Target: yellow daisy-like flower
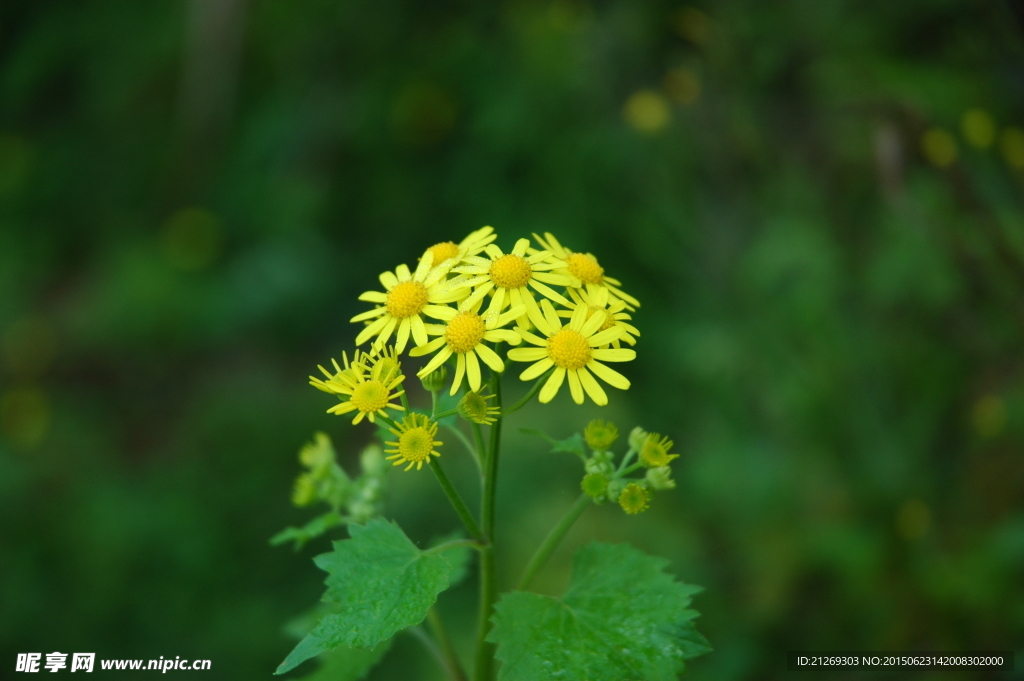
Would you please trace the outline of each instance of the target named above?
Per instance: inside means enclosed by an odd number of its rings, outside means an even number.
[[[618,503],[627,514],[636,514],[648,509],[649,495],[647,490],[639,484],[633,483],[629,483],[624,488],[618,498]]]
[[[624,311],[626,307],[626,303],[616,298],[611,298],[609,290],[603,287],[597,288],[593,296],[587,289],[569,289],[568,293],[575,303],[585,303],[592,313],[598,310],[604,310],[607,316],[605,321],[600,330],[604,330],[616,325],[621,326],[625,331],[620,338],[615,339],[611,345],[616,348],[620,348],[623,341],[631,345],[635,345],[640,332],[627,320],[631,320],[631,315]],[[559,316],[569,318],[572,314],[572,310],[558,310]]]
[[[670,453],[673,442],[666,437],[652,432],[647,438],[640,450],[639,457],[642,464],[649,468],[655,468],[665,466],[680,455]]]
[[[488,257],[468,256],[463,260],[468,264],[457,267],[452,270],[467,276],[460,281],[465,285],[476,288],[465,304],[472,304],[489,293],[493,292],[486,314],[497,314],[507,306],[524,306],[524,312],[519,317],[520,326],[528,328],[531,321],[536,325],[542,315],[531,288],[547,298],[571,307],[570,301],[547,285],[578,286],[580,281],[567,274],[552,271],[566,269],[565,263],[555,258],[548,251],[538,251],[528,254],[529,244],[528,239],[519,239],[510,253],[506,254],[496,245],[490,244],[483,250]]]
[[[457,261],[449,260],[449,264],[432,267],[433,255],[428,251],[420,261],[415,272],[411,273],[407,265],[401,265],[393,272],[383,272],[379,278],[386,291],[369,291],[358,296],[360,300],[379,304],[374,309],[354,316],[350,322],[362,322],[372,320],[357,336],[355,345],[360,345],[377,335],[374,345],[380,347],[387,343],[393,333],[397,332],[395,344],[397,354],[403,352],[411,335],[416,345],[424,345],[428,340],[422,315],[438,318],[438,314],[445,315],[443,304],[457,301],[469,295],[469,288],[456,280],[445,280],[446,275]]]
[[[588,253],[576,253],[562,246],[552,234],[546,232],[543,238],[533,233],[534,238],[543,250],[550,252],[566,263],[564,273],[568,274],[582,282],[588,292],[593,296],[600,287],[605,287],[611,294],[613,298],[621,300],[625,303],[625,307],[631,311],[640,306],[639,301],[621,290],[621,281],[604,275],[604,270],[599,264],[595,256]]]
[[[539,348],[517,348],[509,351],[508,356],[513,361],[536,362],[521,373],[520,379],[526,381],[537,378],[553,366],[554,370],[540,391],[539,398],[540,403],[551,402],[567,376],[573,400],[578,404],[584,403],[584,390],[597,405],[607,405],[607,396],[591,372],[612,386],[624,390],[630,387],[630,380],[601,362],[623,362],[635,359],[636,353],[631,349],[601,347],[619,338],[624,331],[619,325],[600,331],[606,316],[604,311],[598,310],[588,317],[590,310],[586,304],[577,304],[567,325],[563,326],[552,305],[545,299],[542,303],[544,315],[538,328],[547,338],[541,338],[527,331],[519,330],[522,338]]]
[[[493,233],[493,227],[486,226],[472,232],[458,244],[450,241],[437,243],[426,250],[433,256],[432,267],[446,266],[451,267],[460,262],[467,256],[474,256],[483,251],[486,246],[495,240],[497,235]]]
[[[501,328],[523,313],[523,305],[518,305],[501,315],[495,313],[479,315],[482,299],[477,299],[468,309],[464,303],[460,310],[446,306],[447,313],[437,315],[446,318],[446,325],[429,325],[426,333],[439,337],[410,351],[410,356],[421,356],[437,351],[436,355],[416,374],[422,378],[441,366],[453,354],[457,355],[456,371],[450,392],[453,396],[459,391],[464,375],[468,380],[470,390],[479,392],[482,382],[480,365],[477,357],[495,372],[504,372],[504,362],[485,342],[506,342],[517,346],[522,340],[516,331]]]
[[[429,463],[431,456],[441,456],[434,448],[444,444],[435,440],[438,428],[437,423],[430,420],[425,414],[411,413],[389,430],[399,439],[395,442],[384,442],[393,449],[385,449],[386,453],[393,454],[385,458],[389,460],[395,460],[395,467],[407,463],[406,472],[415,465],[419,471],[425,463]]]
[[[325,381],[310,376],[312,385],[326,392],[349,398],[328,409],[328,413],[342,415],[353,411],[357,412],[352,423],[357,425],[366,416],[372,424],[375,420],[375,415],[387,416],[386,409],[404,410],[402,405],[390,402],[404,394],[404,390],[394,392],[405,379],[393,353],[385,351],[382,355],[371,355],[364,353],[357,353],[355,362],[348,364],[347,356],[343,355],[345,370],[340,367],[334,362],[336,373],[332,375],[321,367],[321,371],[329,378]]]

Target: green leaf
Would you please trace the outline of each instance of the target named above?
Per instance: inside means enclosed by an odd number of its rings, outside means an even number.
[[[334,551],[315,557],[315,564],[328,573],[323,601],[338,605],[339,613],[325,615],[314,629],[298,644],[276,671],[278,675],[321,653],[342,646],[373,648],[399,631],[422,621],[440,592],[448,588],[452,565],[444,555],[419,550],[396,524],[377,518],[364,525],[349,524],[350,539],[334,542]]]
[[[578,432],[563,440],[555,440],[542,431],[531,429],[521,428],[520,431],[540,438],[552,445],[551,453],[565,452],[575,454],[586,461],[586,451],[584,438]]]
[[[580,678],[590,681],[621,681],[626,678],[648,681],[674,681],[685,668],[684,661],[711,651],[711,647],[691,622],[699,613],[688,608],[692,595],[702,588],[677,582],[662,570],[669,561],[647,555],[627,545],[590,544],[576,554],[570,587],[562,599],[517,591],[505,594],[496,607],[495,626],[488,640],[498,644],[497,657],[503,664],[498,678],[502,681],[549,681]]]
[[[380,661],[390,648],[392,640],[387,640],[370,650],[347,647],[340,647],[321,656],[322,664],[317,670],[307,676],[301,677],[300,681],[356,681],[365,677],[368,672]]]
[[[330,511],[325,514],[315,518],[301,528],[289,527],[271,537],[270,544],[276,546],[291,541],[295,541],[294,548],[297,552],[305,543],[320,536],[330,529],[344,522],[343,518],[335,511]]]

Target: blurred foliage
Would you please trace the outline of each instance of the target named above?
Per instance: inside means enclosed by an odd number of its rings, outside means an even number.
[[[570,549],[586,540],[625,541],[672,560],[671,572],[707,588],[694,602],[715,653],[695,661],[689,673],[707,679],[782,678],[787,649],[1010,649],[1024,642],[1024,204],[1024,51],[1017,5],[996,1],[721,0],[688,6],[665,1],[508,0],[500,3],[237,0],[9,0],[0,5],[0,659],[27,651],[96,652],[99,657],[209,657],[220,680],[268,675],[293,645],[281,628],[321,593],[321,575],[307,559],[328,545],[319,538],[301,555],[267,546],[267,536],[306,517],[289,505],[297,449],[318,429],[330,432],[343,467],[353,471],[369,434],[333,417],[304,377],[350,344],[357,297],[381,271],[415,259],[424,247],[492,223],[506,240],[549,229],[571,248],[589,250],[644,303],[632,389],[603,410],[558,401],[569,416],[526,408],[515,419],[563,438],[596,416],[665,433],[677,442],[677,487],[636,518],[608,505],[587,511],[536,586],[555,595],[568,583]],[[578,491],[574,461],[511,427],[499,491],[501,551],[516,570]],[[456,526],[429,474],[392,474],[386,512],[420,543]],[[437,678],[438,672],[413,641],[401,637],[372,678]],[[440,599],[461,651],[470,648],[473,579]],[[448,472],[472,498],[473,466],[452,447]]]

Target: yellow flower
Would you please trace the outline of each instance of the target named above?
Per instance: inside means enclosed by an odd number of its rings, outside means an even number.
[[[678,458],[678,454],[671,454],[670,451],[673,445],[673,441],[656,433],[650,433],[644,443],[640,450],[639,458],[643,465],[649,468],[655,468],[665,466],[674,459]]]
[[[629,483],[624,488],[618,498],[619,504],[627,514],[636,514],[648,509],[649,494],[647,490],[639,484],[633,483]]]
[[[356,353],[354,362],[349,364],[347,356],[343,355],[345,369],[340,368],[336,361],[332,360],[337,373],[332,375],[320,366],[321,371],[328,377],[326,381],[311,377],[311,384],[325,392],[348,397],[344,401],[327,409],[328,413],[342,414],[357,411],[352,423],[357,424],[365,417],[374,423],[376,414],[387,416],[386,409],[404,410],[401,405],[389,402],[404,394],[404,390],[393,392],[405,379],[395,358],[394,351],[389,349],[380,354]]]
[[[537,378],[550,368],[555,367],[539,394],[539,401],[546,404],[555,396],[567,375],[573,400],[578,404],[584,403],[584,390],[595,403],[602,406],[607,404],[607,396],[590,371],[612,386],[624,390],[630,388],[630,382],[621,374],[602,363],[631,361],[636,357],[633,349],[601,348],[619,337],[625,331],[618,325],[602,331],[598,331],[605,321],[606,312],[598,310],[588,318],[589,308],[584,303],[577,304],[567,325],[563,326],[552,305],[546,299],[542,303],[544,315],[537,327],[547,338],[541,338],[527,331],[519,330],[523,339],[540,347],[511,349],[508,354],[509,359],[516,361],[535,361],[520,376],[521,380],[527,381]]]
[[[407,463],[406,472],[415,465],[419,471],[425,462],[429,464],[430,456],[441,456],[434,448],[444,444],[434,440],[438,431],[437,423],[430,420],[425,414],[411,413],[389,430],[398,438],[397,442],[384,442],[394,449],[385,449],[386,453],[393,454],[386,460],[395,460],[395,467]]]
[[[617,325],[622,327],[624,331],[621,337],[614,340],[611,345],[616,348],[621,347],[622,340],[631,345],[636,345],[636,339],[640,334],[638,330],[626,320],[631,320],[631,315],[624,311],[627,304],[621,300],[611,297],[608,288],[601,287],[596,289],[593,295],[585,289],[569,289],[569,294],[577,305],[582,302],[588,306],[591,314],[598,310],[605,310],[607,317],[600,330],[604,330]],[[572,314],[572,310],[558,310],[559,316],[569,318]]]
[[[455,395],[460,388],[464,375],[468,380],[471,391],[479,391],[481,386],[481,372],[478,358],[494,371],[501,373],[505,370],[503,360],[483,341],[494,342],[504,341],[517,346],[521,341],[520,335],[514,331],[501,328],[523,313],[523,305],[518,305],[501,315],[495,313],[480,315],[479,310],[482,300],[478,299],[470,306],[462,305],[460,310],[446,306],[446,312],[438,317],[447,317],[445,325],[429,325],[426,333],[440,337],[410,351],[410,356],[421,356],[437,351],[436,355],[417,374],[422,378],[438,368],[453,354],[457,355],[456,370],[450,394]]]
[[[519,317],[520,326],[528,328],[531,320],[535,325],[542,316],[531,288],[548,298],[567,306],[572,306],[569,301],[547,285],[564,286],[575,286],[580,283],[568,274],[551,272],[556,269],[565,270],[565,263],[552,257],[548,251],[538,251],[528,254],[529,244],[528,239],[519,239],[511,252],[505,255],[497,245],[491,244],[484,249],[488,257],[468,256],[464,259],[467,264],[457,267],[452,270],[466,276],[455,280],[476,288],[464,304],[471,305],[493,290],[493,295],[486,314],[498,314],[507,306],[524,306],[524,311]]]
[[[601,287],[605,287],[610,293],[612,298],[621,300],[625,303],[625,307],[631,311],[640,306],[639,301],[621,290],[621,281],[604,275],[604,270],[592,254],[576,253],[562,246],[551,233],[545,233],[544,238],[534,233],[534,238],[541,247],[566,263],[565,269],[556,271],[565,273],[581,281],[590,295],[594,296]]]
[[[446,266],[451,267],[460,262],[467,256],[474,256],[483,251],[485,247],[496,239],[493,228],[488,225],[471,233],[458,244],[450,241],[437,243],[426,250],[433,256],[432,267]],[[449,262],[452,258],[455,262]]]
[[[469,288],[455,280],[445,280],[446,275],[457,261],[449,259],[449,263],[432,268],[433,256],[429,250],[421,259],[413,274],[405,264],[399,266],[394,273],[384,271],[379,278],[386,291],[368,291],[359,296],[360,300],[379,304],[374,309],[355,316],[349,321],[358,322],[373,320],[357,336],[355,345],[360,345],[377,335],[374,345],[379,347],[387,343],[393,333],[397,333],[395,344],[397,354],[403,352],[411,334],[416,345],[424,345],[428,340],[422,315],[438,318],[437,314],[445,315],[443,304],[457,301],[469,295]]]

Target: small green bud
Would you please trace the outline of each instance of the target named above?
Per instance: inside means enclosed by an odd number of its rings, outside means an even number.
[[[609,480],[606,475],[599,473],[590,473],[585,476],[581,483],[581,489],[589,496],[596,501],[603,501],[608,488]]]
[[[425,390],[432,393],[441,391],[444,387],[447,381],[448,373],[446,366],[443,364],[427,375],[420,377],[421,382]]]
[[[631,432],[628,439],[629,447],[634,450],[639,452],[642,448],[648,436],[648,432],[637,426]]]
[[[639,484],[635,483],[628,483],[618,497],[618,503],[627,514],[636,514],[648,509],[649,494],[647,490]]]
[[[381,448],[375,444],[370,444],[364,448],[360,455],[360,462],[363,473],[367,476],[376,478],[383,476],[390,467],[385,459]]]
[[[308,506],[317,500],[318,497],[316,484],[309,474],[303,473],[295,480],[292,496],[292,501],[295,506],[300,507]]]
[[[377,515],[377,510],[374,503],[359,499],[349,504],[348,509],[348,513],[352,521],[358,524],[363,524]]]
[[[611,461],[611,457],[610,453],[604,452],[595,452],[595,454],[585,462],[585,469],[588,474],[592,473],[610,476],[614,473],[615,469],[614,465]]]
[[[676,483],[671,477],[671,469],[667,466],[661,466],[647,469],[645,478],[653,490],[665,490],[676,488]]]
[[[314,441],[310,442],[303,446],[299,453],[299,459],[302,464],[313,471],[315,475],[321,475],[335,459],[335,453],[330,438],[325,434],[321,432],[314,433]]]
[[[458,403],[457,410],[461,417],[471,422],[484,425],[494,423],[501,410],[496,407],[488,405],[487,400],[494,398],[494,395],[483,395],[478,392],[467,392]]]
[[[617,502],[619,497],[627,485],[627,481],[620,478],[614,478],[609,481],[607,492],[607,497],[609,501]]]
[[[585,439],[588,445],[594,450],[603,452],[609,450],[618,438],[618,431],[615,425],[610,422],[598,419],[590,422],[585,429],[584,434]]]

